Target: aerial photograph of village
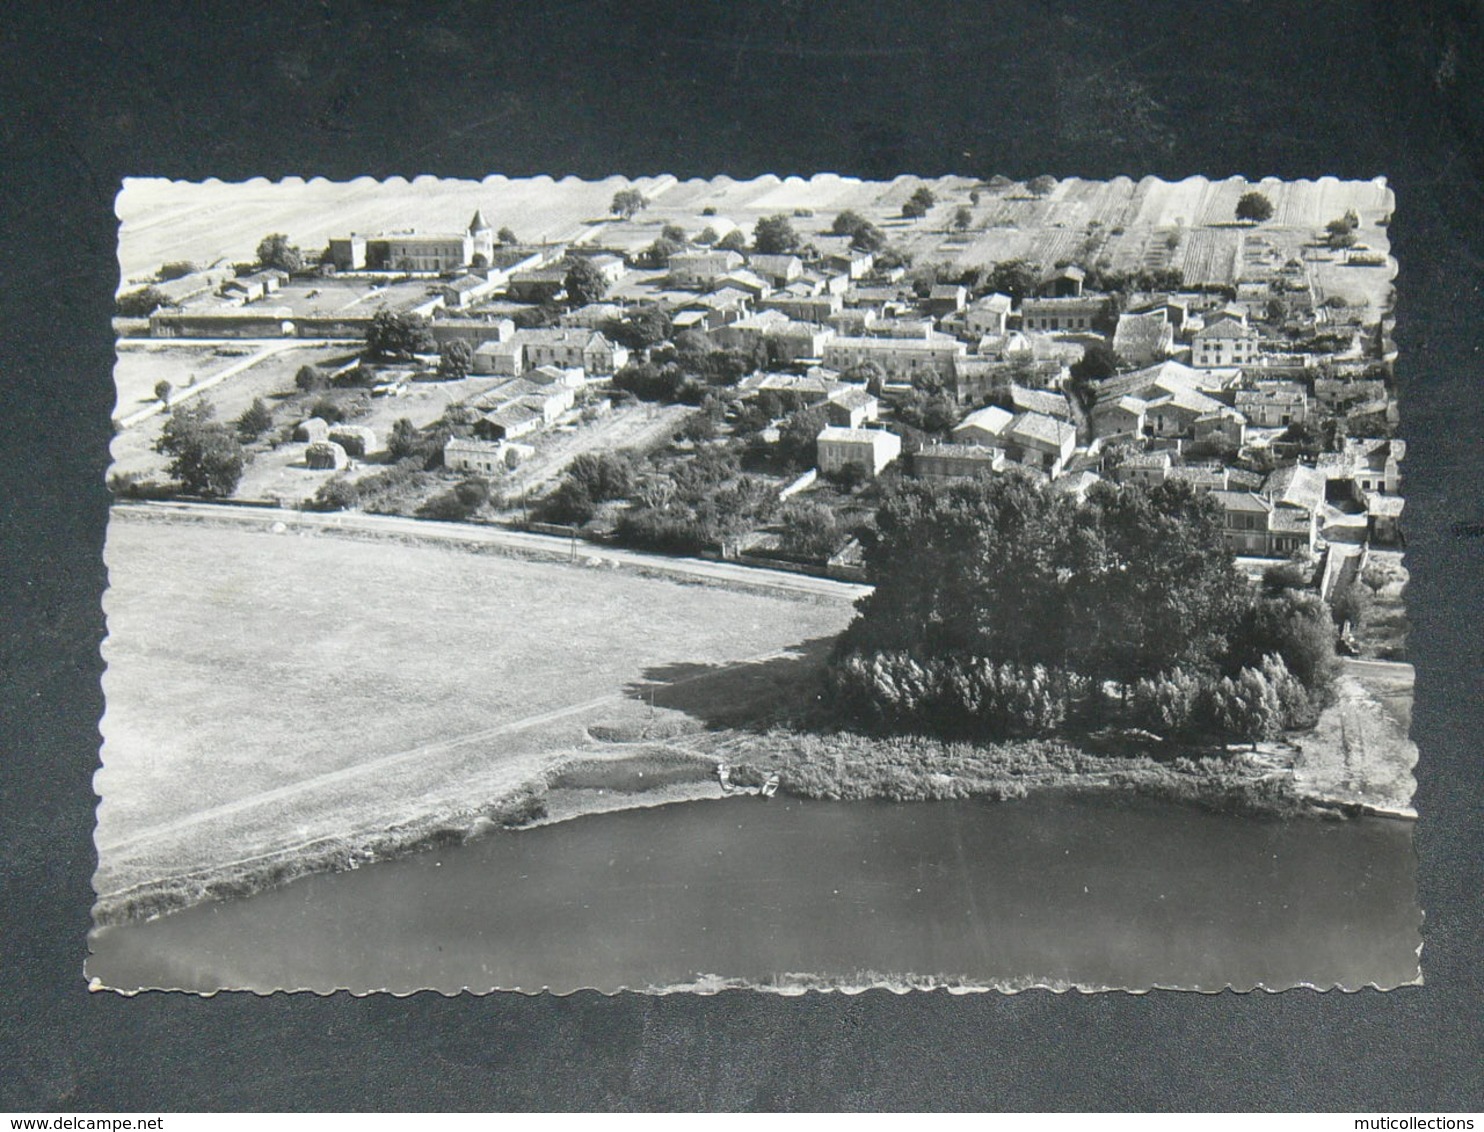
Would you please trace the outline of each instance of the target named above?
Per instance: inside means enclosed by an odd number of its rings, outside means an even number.
[[[1375,181],[955,176],[817,177],[180,182],[130,179],[121,193],[104,690],[89,983],[106,990],[604,991],[1392,989],[1422,979],[1414,867],[1403,440],[1394,378],[1393,193]]]

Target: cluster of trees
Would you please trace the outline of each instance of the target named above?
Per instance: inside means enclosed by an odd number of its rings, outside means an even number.
[[[608,281],[590,259],[580,256],[571,256],[566,261],[567,269],[564,282],[568,305],[575,308],[599,302],[607,295]]]
[[[426,320],[409,312],[394,312],[382,307],[374,315],[366,333],[366,357],[377,360],[409,360],[417,354],[433,352],[436,346]]]
[[[902,217],[909,219],[917,219],[925,216],[938,199],[928,186],[919,186],[902,206]]]
[[[304,258],[300,249],[290,243],[288,237],[282,233],[273,233],[264,237],[257,246],[256,255],[256,264],[261,269],[273,268],[289,273],[299,272],[304,267]]]
[[[216,420],[211,406],[202,400],[197,400],[187,405],[177,407],[166,422],[155,446],[156,451],[169,456],[168,472],[187,494],[209,497],[227,497],[235,491],[249,459],[234,428]]]
[[[671,552],[693,553],[730,540],[770,520],[778,507],[775,487],[768,481],[742,474],[737,454],[718,447],[705,447],[683,463],[664,470],[654,468],[641,476],[632,496],[634,503],[621,517],[615,533],[621,543]]]
[[[886,246],[886,237],[880,228],[853,210],[846,210],[837,214],[833,219],[830,231],[835,236],[848,236],[851,241],[851,246],[861,251],[878,252]]]
[[[939,733],[954,737],[989,738],[1042,735],[1056,730],[1064,724],[1076,679],[1064,671],[991,660],[981,656],[956,655],[933,657],[919,656],[903,650],[868,653],[851,652],[839,657],[829,670],[828,683],[833,703],[852,718],[892,730],[919,731],[928,726]]]
[[[652,351],[648,358],[630,362],[613,376],[613,388],[628,392],[640,400],[699,404],[713,389],[734,386],[743,376],[770,362],[768,350],[765,344],[752,351],[718,347],[702,334],[690,330],[677,336],[671,347]]]
[[[818,561],[827,559],[837,552],[846,539],[848,532],[832,508],[822,503],[806,500],[790,501],[785,505],[779,517],[781,531],[780,544],[784,553],[802,559]]]
[[[607,501],[628,498],[635,490],[639,482],[640,462],[634,454],[626,451],[585,453],[575,458],[568,466],[558,487],[544,502],[542,508],[542,517],[551,522],[579,525],[591,520],[599,504]]]
[[[610,212],[626,220],[630,219],[648,206],[648,201],[640,191],[632,189],[618,191],[614,196],[610,206]]]
[[[608,320],[602,325],[602,332],[611,340],[634,350],[648,349],[670,339],[673,333],[673,324],[670,316],[664,307],[653,303],[646,303],[626,308],[620,317]]]
[[[1356,233],[1360,223],[1358,214],[1352,208],[1342,216],[1326,223],[1326,242],[1331,248],[1342,249],[1354,246],[1358,238]]]
[[[791,254],[801,247],[802,242],[791,221],[787,216],[781,214],[760,218],[755,225],[753,238],[754,248],[759,254]]]
[[[158,288],[151,285],[120,294],[116,300],[116,312],[121,318],[147,318],[158,309],[170,305],[167,296]]]
[[[854,655],[860,666],[880,655],[903,654],[925,664],[932,658],[960,657],[1066,676],[1050,685],[1086,699],[1078,708],[1086,718],[1102,721],[1123,712],[1140,681],[1209,680],[1217,690],[1198,703],[1229,705],[1223,678],[1240,690],[1257,685],[1246,669],[1261,674],[1285,705],[1280,726],[1298,726],[1326,695],[1334,674],[1333,629],[1325,604],[1290,574],[1277,572],[1259,593],[1247,585],[1224,546],[1218,512],[1210,498],[1177,481],[1155,487],[1096,485],[1082,504],[1034,479],[1013,475],[945,484],[906,482],[889,487],[872,530],[863,539],[867,569],[875,587],[842,640],[837,664]],[[1249,723],[1227,726],[1240,713],[1225,708],[1189,715],[1185,722],[1250,739]],[[1278,680],[1277,664],[1292,676],[1297,685]],[[920,716],[918,727],[935,727],[931,715]],[[1122,693],[1112,700],[1102,692],[1111,686]]]

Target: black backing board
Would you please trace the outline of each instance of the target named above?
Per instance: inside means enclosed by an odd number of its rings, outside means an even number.
[[[493,1108],[1479,1109],[1484,1106],[1481,973],[1481,592],[1484,516],[1479,329],[1483,325],[1484,9],[1474,0],[963,3],[570,3],[543,4],[13,5],[4,22],[0,143],[4,230],[0,528],[3,532],[3,766],[0,1108],[30,1110]],[[93,871],[91,775],[96,764],[108,430],[116,190],[121,177],[415,176],[816,173],[937,173],[1389,178],[1396,193],[1402,431],[1412,444],[1406,466],[1419,777],[1420,898],[1427,913],[1424,987],[1385,994],[914,995],[523,998],[88,995],[81,977]]]

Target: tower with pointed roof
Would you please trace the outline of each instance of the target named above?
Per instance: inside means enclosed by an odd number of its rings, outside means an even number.
[[[467,229],[473,241],[472,253],[474,263],[487,266],[493,262],[493,254],[495,242],[494,231],[482,215],[482,210],[476,209]]]

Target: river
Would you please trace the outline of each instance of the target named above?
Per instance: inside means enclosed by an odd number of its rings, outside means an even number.
[[[817,983],[862,987],[885,980],[967,986],[1182,987],[1187,989],[1393,986],[1416,980],[1420,937],[1410,823],[1376,818],[1337,822],[1224,816],[1174,804],[1121,797],[1038,797],[1016,802],[852,803],[740,798],[598,814],[338,873],[313,876],[246,898],[192,907],[157,920],[95,931],[87,973],[111,988],[379,990],[600,989],[715,986],[737,981],[790,988]]]

